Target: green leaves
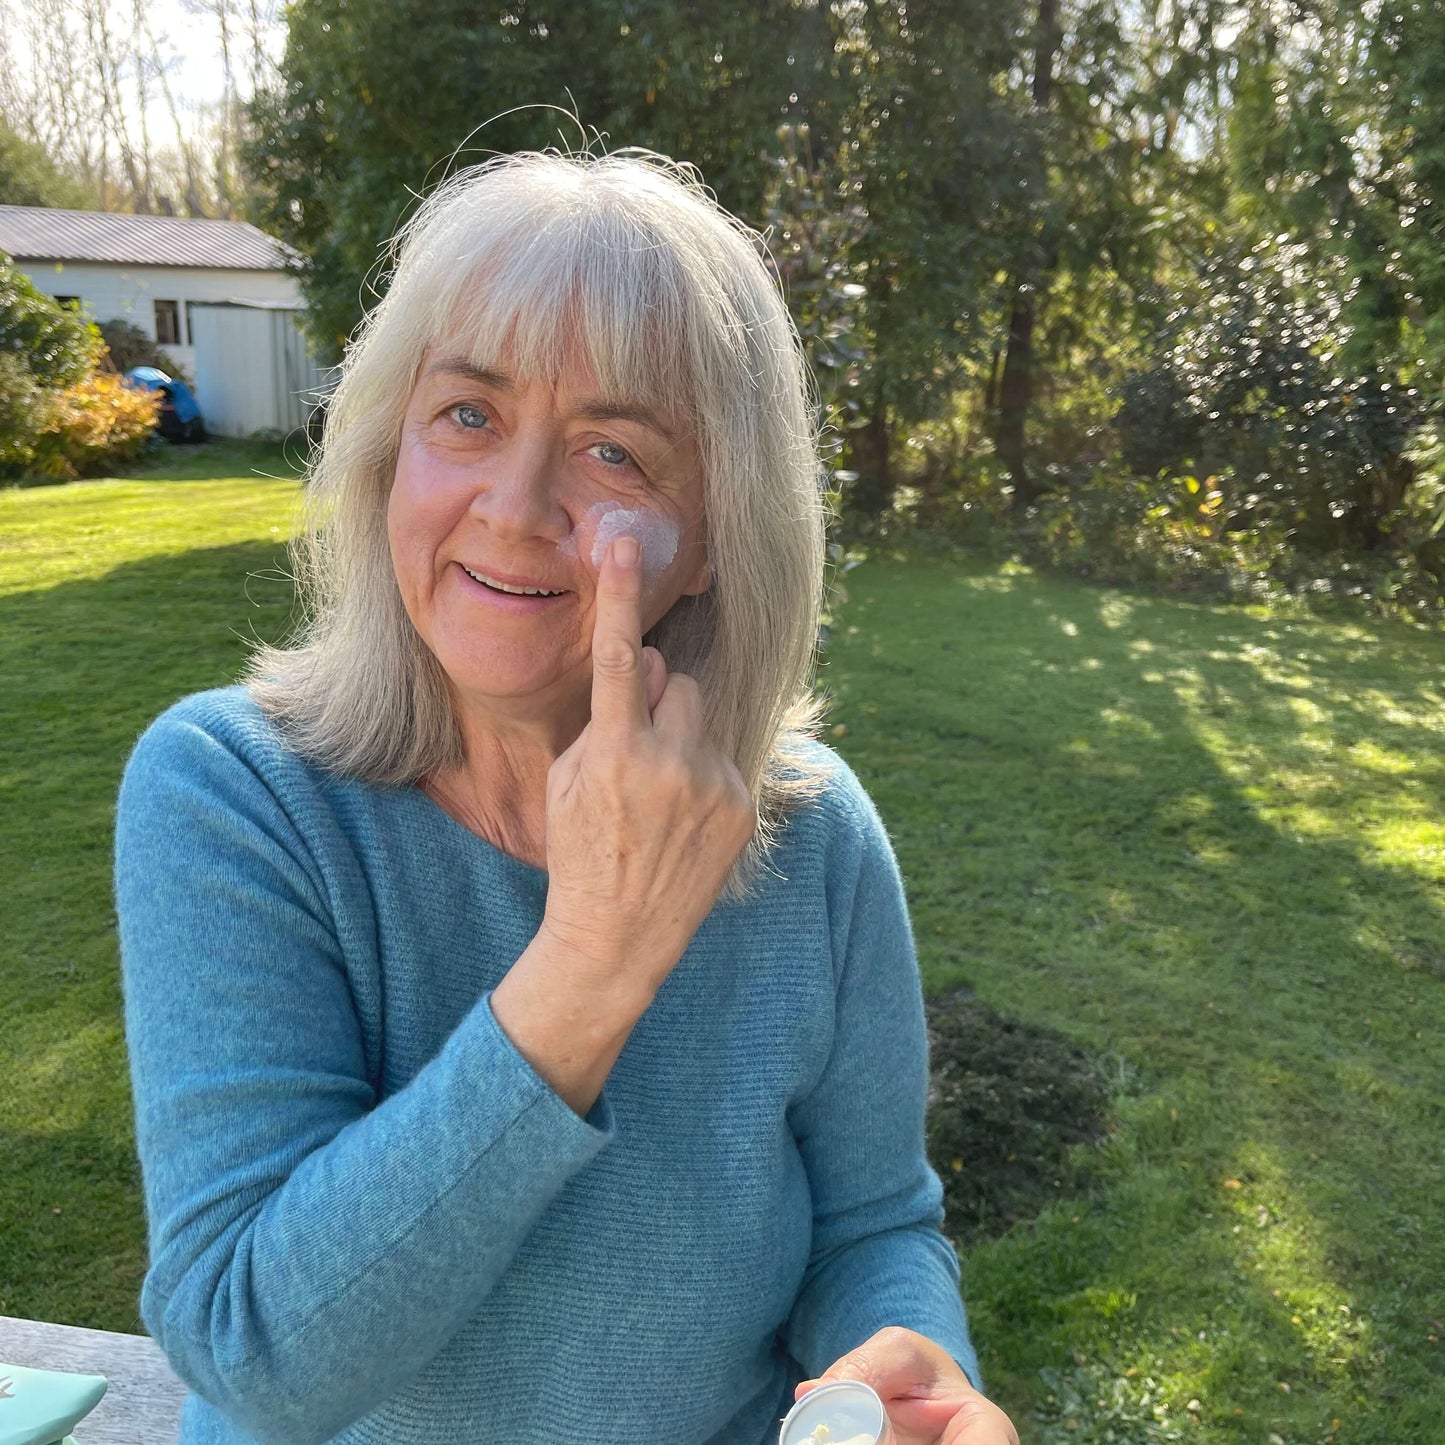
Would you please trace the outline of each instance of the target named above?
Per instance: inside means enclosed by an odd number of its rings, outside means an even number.
[[[102,345],[98,331],[79,316],[38,291],[24,274],[0,252],[0,351],[17,357],[34,382],[43,387],[58,387],[75,383],[85,376],[98,358]]]

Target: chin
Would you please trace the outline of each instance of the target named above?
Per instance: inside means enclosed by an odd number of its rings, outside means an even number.
[[[538,668],[536,658],[454,659],[442,655],[438,658],[455,694],[464,702],[484,705],[489,702],[512,704],[523,703],[530,699],[552,711],[561,711],[578,687],[570,685],[567,672],[552,668]],[[581,687],[585,695],[585,680]]]

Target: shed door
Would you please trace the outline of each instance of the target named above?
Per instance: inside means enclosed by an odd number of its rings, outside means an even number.
[[[238,438],[262,431],[287,433],[304,424],[322,374],[308,355],[296,312],[222,305],[193,304],[190,310],[197,396],[208,432]]]

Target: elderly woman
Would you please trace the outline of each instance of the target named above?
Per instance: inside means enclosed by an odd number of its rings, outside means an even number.
[[[825,534],[797,335],[751,238],[682,170],[657,160],[524,155],[463,174],[430,198],[401,237],[391,287],[350,350],[312,481],[298,580],[309,609],[296,646],[260,653],[244,685],[184,699],[147,730],[130,760],[118,805],[117,874],[126,1010],[151,1250],[140,1310],[186,1384],[183,1442],[766,1445],[797,1394],[835,1377],[866,1379],[883,1395],[898,1444],[1006,1445],[1013,1427],[982,1395],[923,1136],[926,1050],[917,970],[898,870],[876,811],[845,764],[811,738],[810,682]]]

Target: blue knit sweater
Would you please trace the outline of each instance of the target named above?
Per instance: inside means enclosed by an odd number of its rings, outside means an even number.
[[[541,922],[548,878],[464,829],[416,788],[384,789],[326,775],[290,752],[242,688],[191,696],[168,711],[142,737],[127,767],[118,807],[116,873],[127,1025],[151,1250],[140,1306],[147,1327],[192,1392],[184,1410],[183,1443],[506,1445],[767,1445],[794,1389],[886,1324],[905,1325],[944,1345],[977,1383],[952,1250],[939,1231],[941,1188],[922,1151],[927,1055],[919,983],[901,880],[882,823],[850,770],[831,754],[827,792],[792,818],[772,859],[775,872],[747,902],[717,904],[630,1037],[594,1108],[581,1119],[535,1073],[495,1022],[488,998]]]

